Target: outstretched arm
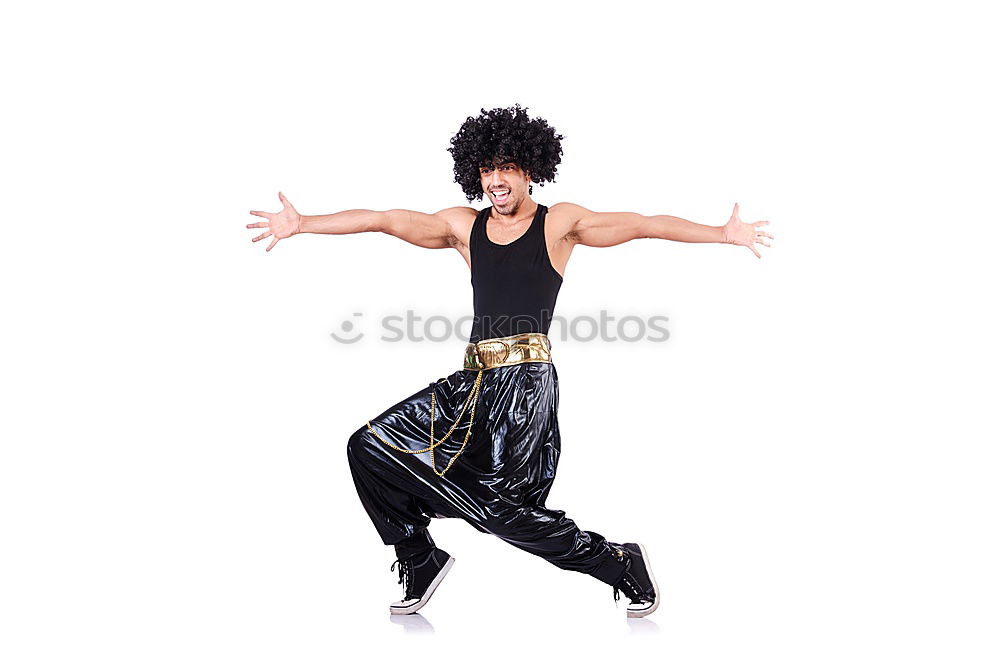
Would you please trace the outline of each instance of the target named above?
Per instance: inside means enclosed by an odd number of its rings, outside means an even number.
[[[770,246],[763,238],[773,239],[772,235],[757,229],[770,221],[746,223],[739,219],[737,203],[728,222],[722,226],[712,226],[695,223],[678,217],[666,215],[646,216],[637,213],[623,212],[597,213],[571,203],[558,203],[568,211],[573,222],[567,237],[575,243],[595,247],[609,247],[640,238],[655,238],[694,243],[729,243],[749,247],[757,257],[761,257],[753,243]]]
[[[453,230],[453,224],[467,208],[459,207],[451,208],[432,214],[400,209],[381,211],[362,209],[352,209],[331,214],[310,216],[299,214],[283,194],[279,192],[279,197],[284,209],[276,213],[253,211],[249,213],[264,218],[268,221],[248,224],[246,228],[266,228],[265,232],[253,238],[255,242],[272,236],[272,240],[266,250],[270,251],[279,240],[301,233],[334,234],[350,234],[364,232],[381,232],[397,237],[415,245],[427,248],[445,248],[454,246],[458,238]]]

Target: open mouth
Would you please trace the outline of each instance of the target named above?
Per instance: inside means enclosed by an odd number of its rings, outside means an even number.
[[[493,196],[495,201],[499,203],[503,203],[507,201],[509,197],[510,191],[509,189],[498,189],[491,192]]]

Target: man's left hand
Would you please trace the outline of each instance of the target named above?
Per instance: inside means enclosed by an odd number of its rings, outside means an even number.
[[[764,241],[765,238],[774,239],[771,235],[756,228],[770,223],[766,220],[749,223],[742,222],[739,217],[738,203],[736,203],[731,216],[724,228],[724,236],[723,243],[727,243],[746,246],[759,258],[762,257],[753,244],[758,243],[766,247],[771,247],[770,243]]]

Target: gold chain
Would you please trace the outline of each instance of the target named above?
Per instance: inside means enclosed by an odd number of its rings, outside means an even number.
[[[444,475],[464,449],[471,435],[476,407],[478,400],[477,395],[481,385],[483,370],[479,370],[471,390],[460,412],[451,428],[441,440],[435,442],[434,435],[434,426],[436,402],[434,389],[431,393],[431,413],[430,440],[428,448],[417,450],[411,450],[398,447],[381,437],[373,428],[370,421],[366,425],[375,437],[395,450],[408,454],[418,454],[430,451],[430,461],[432,469],[440,478]],[[460,448],[442,471],[438,473],[434,460],[434,448],[445,442],[456,428],[467,408],[470,401],[474,402],[470,412],[469,427]]]

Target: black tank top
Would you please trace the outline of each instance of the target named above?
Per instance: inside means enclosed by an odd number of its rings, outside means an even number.
[[[477,216],[471,231],[470,250],[475,319],[470,336],[470,342],[531,332],[548,333],[557,297],[563,278],[551,264],[545,240],[544,221],[548,208],[538,203],[536,212],[526,232],[508,245],[495,244],[487,237],[486,226],[492,207],[481,210]]]

